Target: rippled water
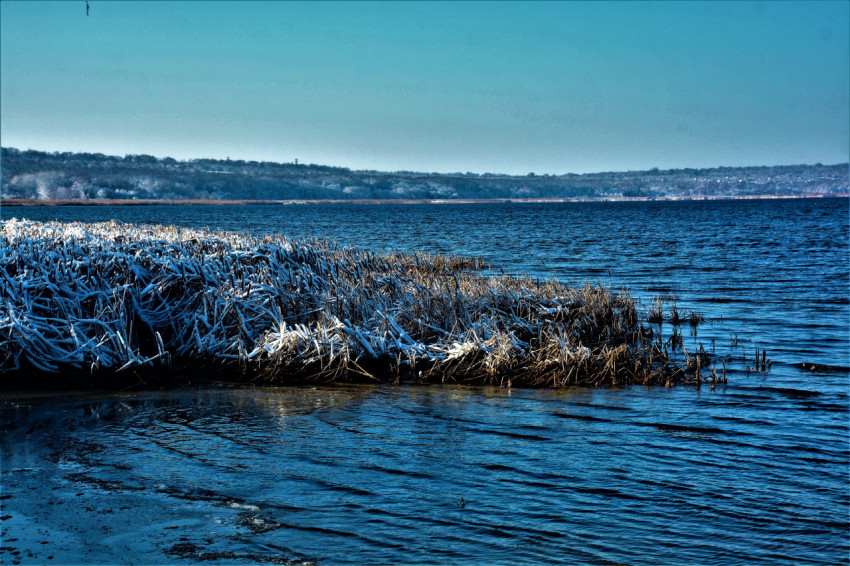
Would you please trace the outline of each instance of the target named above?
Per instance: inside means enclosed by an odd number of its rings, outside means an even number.
[[[498,270],[626,286],[641,299],[669,292],[710,320],[684,341],[689,349],[699,344],[728,360],[729,384],[725,387],[546,391],[402,387],[364,387],[192,390],[100,395],[2,396],[1,562],[151,562],[197,560],[244,563],[304,559],[323,563],[558,563],[847,564],[850,551],[850,413],[847,370],[805,372],[799,363],[850,367],[850,218],[847,198],[818,200],[535,205],[39,208],[3,209],[3,217],[161,222],[334,239],[378,249],[420,249],[484,257]],[[745,371],[757,345],[774,363],[767,373]]]

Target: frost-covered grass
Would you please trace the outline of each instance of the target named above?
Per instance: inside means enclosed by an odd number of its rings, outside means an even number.
[[[252,237],[240,233],[114,223],[41,223],[11,219],[0,224],[0,381],[31,386],[91,381],[153,384],[214,379],[271,383],[358,381],[491,384],[506,386],[554,387],[635,383],[669,385],[699,380],[699,371],[672,362],[662,344],[640,320],[638,307],[625,291],[616,294],[598,285],[572,288],[556,282],[504,276],[485,276],[476,260],[424,254],[378,254],[325,241],[294,241],[281,236]]]

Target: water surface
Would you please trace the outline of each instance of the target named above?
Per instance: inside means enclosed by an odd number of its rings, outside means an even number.
[[[524,272],[580,284],[587,280],[626,286],[643,301],[659,293],[675,293],[681,304],[709,318],[693,336],[684,328],[686,348],[704,347],[727,361],[729,384],[716,389],[627,387],[617,389],[552,391],[356,386],[326,388],[214,389],[115,394],[5,395],[0,405],[3,562],[111,563],[214,560],[234,563],[309,560],[325,564],[368,563],[823,564],[847,563],[850,552],[850,416],[846,370],[806,372],[799,363],[850,367],[850,236],[847,199],[765,201],[520,205],[6,208],[2,217],[163,222],[302,237],[324,237],[376,249],[414,249],[483,257],[495,271]],[[768,373],[748,371],[756,345],[774,362]]]

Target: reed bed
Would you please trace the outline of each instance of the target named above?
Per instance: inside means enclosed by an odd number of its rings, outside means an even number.
[[[554,281],[483,273],[479,260],[418,253],[377,253],[321,240],[295,241],[278,235],[257,237],[236,233],[162,226],[107,223],[42,223],[12,219],[0,223],[0,377],[4,386],[40,387],[42,383],[138,383],[150,386],[183,381],[221,380],[270,384],[351,381],[449,383],[532,387],[605,386],[624,384],[699,384],[707,360],[692,354],[678,364],[671,359],[667,346],[641,318],[637,305],[625,290],[615,293],[601,286],[569,287]]]

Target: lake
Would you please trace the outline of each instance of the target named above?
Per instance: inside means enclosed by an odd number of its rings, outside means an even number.
[[[646,304],[656,295],[674,294],[680,306],[702,313],[706,319],[695,334],[683,328],[686,348],[703,347],[727,362],[728,386],[706,387],[539,390],[390,386],[209,389],[114,393],[4,394],[0,399],[3,563],[109,563],[187,561],[353,564],[374,563],[800,564],[846,564],[850,555],[850,398],[850,201],[845,198],[736,201],[528,204],[4,207],[1,218],[161,223],[334,240],[378,250],[416,250],[482,257],[494,273],[526,273],[581,285],[585,280],[626,288]],[[751,371],[756,346],[773,362],[768,372]]]

